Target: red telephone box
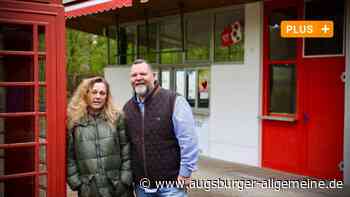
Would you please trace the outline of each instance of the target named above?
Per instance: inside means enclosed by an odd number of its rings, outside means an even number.
[[[60,0],[33,0],[29,1],[0,0],[0,196],[8,197],[31,196],[39,197],[50,196],[65,196],[65,131],[66,84],[65,64],[65,33],[64,10]]]

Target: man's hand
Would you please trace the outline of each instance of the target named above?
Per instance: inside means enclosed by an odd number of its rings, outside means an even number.
[[[180,183],[184,184],[184,189],[187,191],[188,190],[191,183],[191,177],[189,176],[190,177],[180,176],[180,174],[177,178],[177,181]]]

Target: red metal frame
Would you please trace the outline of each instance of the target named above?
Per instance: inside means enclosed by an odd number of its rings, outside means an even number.
[[[34,141],[22,143],[1,144],[0,149],[25,148],[34,147],[34,171],[0,176],[0,181],[11,179],[25,177],[35,177],[35,196],[39,197],[39,175],[47,175],[47,196],[66,196],[65,167],[65,125],[66,93],[65,50],[65,29],[64,10],[60,0],[51,0],[51,3],[39,3],[9,0],[2,0],[0,10],[0,22],[19,24],[31,24],[33,29],[33,51],[0,51],[0,55],[11,56],[33,56],[34,65],[34,77],[33,81],[25,82],[0,82],[0,87],[34,87],[34,112],[0,113],[0,117],[8,118],[15,117],[34,117]],[[45,40],[46,52],[38,51],[38,26],[45,26]],[[46,156],[47,172],[40,172],[39,165],[40,161],[39,156],[41,146],[46,146]],[[39,112],[39,88],[45,87],[46,93],[46,112]],[[46,117],[46,142],[39,141],[39,125],[40,117]],[[45,56],[45,82],[39,82],[39,57]]]

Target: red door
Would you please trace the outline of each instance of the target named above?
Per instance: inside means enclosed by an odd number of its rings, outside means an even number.
[[[342,56],[338,58],[318,58],[304,59],[303,64],[305,71],[305,85],[304,100],[305,104],[304,117],[306,137],[306,174],[328,179],[335,178],[341,179],[342,175],[337,165],[343,160],[343,144],[344,122],[344,83],[341,78],[342,73],[345,71],[345,60]]]
[[[343,39],[341,34],[337,33],[332,40],[311,39],[284,39],[280,37],[279,25],[281,20],[298,19],[305,15],[307,19],[324,12],[324,5],[315,5],[320,1],[309,1],[304,6],[304,1],[283,1],[283,5],[277,1],[269,1],[264,4],[264,33],[263,100],[262,136],[263,140],[262,161],[263,166],[290,172],[322,178],[342,178],[338,165],[342,160],[343,156],[344,96],[344,84],[340,78],[345,69],[345,61],[342,43],[336,40]],[[340,32],[343,24],[339,16],[334,16],[337,25],[336,31]],[[332,10],[328,5],[327,9]],[[334,9],[339,9],[336,5]]]
[[[64,117],[65,112],[64,57],[64,27],[63,8],[46,4],[11,1],[1,3],[0,16],[0,196],[8,197],[27,196],[43,197],[48,196],[65,196],[65,170],[64,166],[65,148],[64,144],[65,140]]]

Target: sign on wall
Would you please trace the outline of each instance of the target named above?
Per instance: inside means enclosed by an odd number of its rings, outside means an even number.
[[[242,40],[242,34],[241,25],[239,21],[235,21],[235,22],[225,27],[222,33],[221,34],[221,45],[222,47],[226,47],[237,44],[238,43]]]

